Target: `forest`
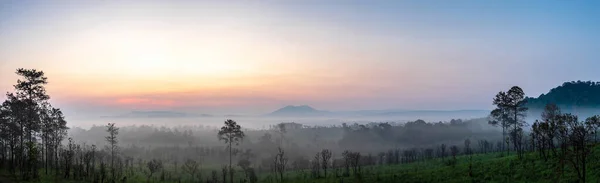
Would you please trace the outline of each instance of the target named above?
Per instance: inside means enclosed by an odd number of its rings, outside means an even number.
[[[597,88],[588,92],[587,99],[575,100],[574,104],[591,107],[599,84],[591,82],[570,82],[536,99],[526,97],[525,92],[518,86],[497,93],[490,101],[496,108],[487,116],[475,119],[452,119],[436,122],[417,120],[404,123],[375,122],[363,124],[354,123],[325,126],[311,126],[290,122],[275,124],[265,129],[246,128],[243,121],[224,119],[223,126],[192,125],[169,127],[144,125],[138,126],[122,126],[112,123],[87,129],[77,128],[68,128],[66,118],[59,108],[53,107],[46,92],[47,78],[42,71],[31,69],[17,69],[16,74],[21,77],[0,107],[0,182],[92,182],[96,183],[133,182],[205,182],[209,183],[258,182],[528,182],[600,182],[600,150],[597,146],[600,115],[581,117],[561,110],[570,100],[558,99],[570,94],[556,94],[564,88],[581,86]],[[527,116],[530,109],[540,105],[540,116]],[[532,124],[527,124],[526,117],[537,118]]]
[[[527,102],[527,107],[536,110],[543,110],[546,105],[550,103],[558,106],[564,109],[570,109],[578,108],[581,110],[592,110],[596,111],[600,106],[600,95],[597,94],[600,93],[600,82],[586,81],[573,81],[569,82],[566,82],[559,86],[550,90],[547,94],[542,94],[536,98],[530,97],[526,98]]]

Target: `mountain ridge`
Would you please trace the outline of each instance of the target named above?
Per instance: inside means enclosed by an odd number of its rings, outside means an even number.
[[[544,93],[537,97],[527,97],[527,107],[534,110],[542,109],[546,106],[544,105],[552,103],[562,108],[600,108],[600,82],[586,81],[572,81],[570,82],[565,82],[561,85],[556,87],[549,90],[548,93]]]

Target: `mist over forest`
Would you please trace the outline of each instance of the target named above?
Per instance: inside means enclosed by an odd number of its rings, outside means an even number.
[[[294,108],[284,114],[278,113],[235,115],[225,115],[199,114],[192,112],[170,111],[126,111],[111,115],[70,119],[73,123],[71,127],[89,128],[94,125],[101,125],[108,122],[120,124],[124,126],[137,125],[150,125],[170,127],[184,125],[189,125],[220,126],[225,119],[234,119],[244,123],[246,128],[261,129],[284,122],[294,122],[309,126],[320,125],[324,126],[335,125],[341,125],[341,123],[359,123],[363,124],[373,122],[388,122],[401,123],[421,119],[430,122],[448,121],[450,119],[469,119],[485,117],[489,114],[489,110],[456,110],[452,111],[430,110],[382,110],[356,111],[324,112],[311,108],[311,112],[299,112]],[[293,106],[287,106],[280,109],[289,109]]]
[[[0,183],[468,183],[549,183],[600,183],[600,33],[600,1],[488,1],[484,0],[308,1],[230,1],[226,0],[120,1],[64,1],[0,0]]]
[[[189,181],[224,182],[285,182],[289,180],[302,182],[333,179],[338,180],[396,182],[398,174],[381,180],[382,171],[378,166],[417,166],[428,161],[432,165],[441,162],[445,166],[454,168],[458,164],[457,155],[461,160],[468,156],[468,171],[473,172],[472,166],[484,166],[478,161],[473,161],[473,155],[487,156],[500,153],[500,159],[514,150],[519,163],[527,157],[546,161],[557,158],[557,163],[569,157],[578,179],[586,183],[588,159],[596,158],[592,147],[598,140],[596,133],[600,127],[600,115],[585,117],[587,111],[594,111],[594,98],[585,98],[587,93],[598,88],[600,84],[593,82],[569,82],[537,98],[526,97],[524,91],[518,85],[497,93],[491,102],[497,107],[491,111],[475,110],[441,111],[429,110],[394,110],[332,111],[318,110],[306,105],[284,107],[267,114],[252,116],[233,115],[218,116],[170,111],[136,111],[98,118],[103,121],[110,121],[104,125],[93,125],[88,128],[68,127],[66,118],[60,109],[52,106],[44,87],[48,83],[43,71],[32,69],[18,69],[16,74],[23,77],[15,84],[15,93],[7,93],[7,99],[0,107],[0,129],[1,165],[12,180],[37,181],[42,177],[66,180],[98,182],[138,182],[142,181],[173,182]],[[480,179],[471,173],[468,177],[457,177],[474,181]],[[573,113],[563,112],[560,106],[571,108]],[[443,181],[443,177],[434,177],[430,181]],[[578,100],[562,100],[575,95]],[[224,118],[222,127],[216,120]],[[541,116],[530,116],[540,110]],[[548,103],[539,110],[539,103]],[[424,119],[407,120],[419,116]],[[561,97],[566,90],[570,94]],[[452,119],[457,115],[465,118]],[[562,153],[556,152],[559,146]],[[586,120],[580,121],[580,116]]]

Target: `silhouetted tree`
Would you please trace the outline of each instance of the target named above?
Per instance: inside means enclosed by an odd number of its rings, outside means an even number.
[[[184,164],[183,169],[186,173],[190,174],[192,180],[196,180],[194,178],[197,172],[199,167],[199,163],[191,159],[188,159]]]
[[[361,175],[361,163],[360,165],[361,154],[358,152],[351,152],[350,155],[351,165],[353,168],[354,175],[360,177]]]
[[[222,172],[222,182],[224,183],[228,182],[226,181],[227,179],[228,170],[230,170],[232,169],[226,166],[224,166],[221,168]]]
[[[510,125],[509,112],[507,108],[508,103],[509,103],[507,94],[503,91],[502,91],[497,94],[493,100],[493,104],[497,107],[495,109],[491,111],[489,124],[490,124],[494,126],[500,126],[502,129],[502,139],[503,143],[502,146],[502,150],[506,149],[507,153],[511,150],[505,147],[505,143],[507,147],[510,141],[506,138],[506,130]]]
[[[277,125],[277,133],[281,134],[280,135],[279,144],[280,147],[284,147],[285,141],[285,134],[287,133],[286,124],[284,123],[280,123],[278,124]]]
[[[107,142],[109,143],[109,148],[111,156],[110,169],[111,167],[111,177],[113,181],[116,180],[116,176],[114,164],[115,162],[115,158],[116,152],[118,149],[117,142],[118,144],[117,136],[119,132],[119,128],[115,126],[115,123],[108,123],[106,131],[110,134],[109,135],[105,137]]]
[[[311,163],[311,172],[314,178],[319,178],[320,176],[320,157],[321,157],[319,152],[317,152],[314,157]]]
[[[510,116],[511,120],[510,122],[513,126],[513,144],[518,153],[519,158],[522,158],[523,154],[523,132],[522,127],[527,123],[523,120],[526,116],[526,113],[528,109],[526,106],[527,100],[525,100],[525,95],[522,89],[518,86],[513,86],[507,93],[508,101],[509,102],[505,104],[510,112]]]
[[[148,172],[148,180],[157,172],[163,168],[163,164],[160,160],[154,159],[147,163],[147,167],[149,171]]]
[[[459,152],[459,150],[458,146],[454,145],[450,147],[450,151],[452,155],[454,160],[456,160],[456,156]]]
[[[543,136],[546,141],[544,143],[548,148],[548,149],[552,150],[554,156],[557,156],[556,148],[555,144],[554,144],[559,132],[559,128],[561,128],[560,118],[561,116],[561,112],[558,106],[554,104],[550,103],[545,106],[543,111],[541,115],[543,123],[539,123],[539,128],[540,132]]]
[[[228,144],[229,154],[229,171],[233,171],[232,166],[232,144],[238,145],[239,143],[244,137],[245,136],[243,131],[241,131],[241,127],[234,121],[230,119],[229,119],[224,122],[225,125],[219,130],[218,134],[218,138]],[[230,174],[230,183],[233,183],[233,174]]]
[[[444,159],[446,155],[446,145],[445,144],[441,144],[440,147],[440,151],[442,159]]]
[[[593,116],[587,119],[586,118],[586,122],[579,121],[576,116],[565,119],[570,131],[569,139],[572,147],[567,149],[571,151],[569,160],[571,163],[572,167],[576,170],[578,177],[581,182],[586,182],[586,169],[588,157],[591,152],[593,148],[588,144],[591,140],[591,136],[593,128],[589,125],[592,123],[588,122],[595,120]]]
[[[242,169],[247,179],[252,179],[250,173],[252,173],[251,166],[250,168],[251,163],[250,159],[254,157],[255,156],[252,152],[251,149],[246,149],[244,152],[243,150],[240,157],[242,158],[238,161],[238,167],[239,165]]]
[[[527,109],[526,104],[525,95],[522,89],[518,86],[514,86],[506,92],[499,92],[496,96],[493,101],[494,105],[496,105],[496,109],[492,111],[490,116],[492,119],[489,123],[493,125],[499,125],[503,127],[503,136],[507,127],[512,126],[510,133],[514,148],[517,152],[520,159],[523,153],[522,142],[522,135],[523,137],[522,127],[526,122],[522,119],[525,117]]]
[[[42,105],[46,103],[50,97],[46,94],[45,85],[48,83],[43,71],[38,71],[35,69],[27,69],[19,68],[16,72],[21,78],[17,80],[17,84],[14,85],[15,95],[9,94],[9,98],[13,97],[22,102],[18,102],[19,105],[17,111],[19,111],[20,115],[17,120],[20,125],[21,130],[25,135],[20,138],[21,156],[21,168],[22,178],[26,180],[32,177],[37,177],[37,163],[26,163],[29,162],[34,162],[36,157],[29,156],[36,150],[34,149],[27,149],[27,153],[25,153],[25,147],[38,149],[34,144],[35,136],[40,131],[42,116],[45,111]],[[24,139],[26,139],[28,144],[26,146]]]
[[[284,179],[283,175],[285,171],[285,169],[287,165],[288,159],[284,151],[280,146],[278,149],[278,152],[275,157],[274,162],[275,169],[278,174],[279,174],[280,180],[282,183],[284,180]]]
[[[464,144],[464,148],[465,148],[464,152],[466,155],[470,155],[472,154],[470,146],[471,142],[469,139],[465,139]]]
[[[548,127],[547,123],[541,122],[537,120],[532,124],[532,129],[531,136],[533,145],[537,150],[539,152],[539,156],[545,160],[546,162],[548,159],[546,152],[546,144],[547,142],[546,137],[546,132],[545,132],[548,128]]]
[[[329,163],[330,160],[332,156],[332,152],[331,151],[327,149],[323,149],[321,152],[321,158],[322,162],[321,165],[324,172],[324,176],[327,177],[327,171]]]
[[[344,176],[349,176],[349,170],[351,158],[351,152],[347,150],[345,150],[342,154],[344,161],[344,170],[345,168]]]

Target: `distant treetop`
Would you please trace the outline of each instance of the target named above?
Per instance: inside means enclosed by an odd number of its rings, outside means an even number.
[[[593,108],[600,107],[600,82],[586,81],[572,81],[563,83],[562,85],[552,89],[546,94],[542,94],[536,98],[529,97],[526,99],[528,102],[528,107],[534,109],[543,109],[545,105],[549,103],[553,103],[561,107],[570,108],[574,107],[581,108]]]

